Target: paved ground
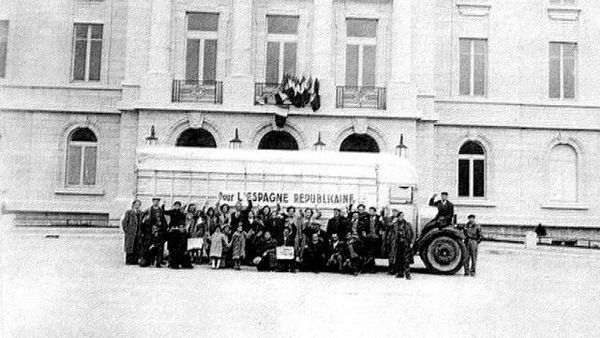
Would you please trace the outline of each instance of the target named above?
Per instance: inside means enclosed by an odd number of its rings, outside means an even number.
[[[353,276],[322,273],[312,274],[259,273],[250,269],[242,271],[223,270],[213,271],[203,266],[190,271],[134,267],[122,265],[121,237],[109,231],[85,233],[63,230],[17,230],[4,227],[1,246],[1,337],[135,337],[158,336],[232,337],[345,336],[359,337],[438,336],[600,336],[600,251],[547,249],[527,251],[515,245],[483,243],[478,274],[475,279],[461,276],[437,276],[414,271],[412,281],[391,278],[384,274]],[[51,233],[60,233],[60,238],[44,238]]]

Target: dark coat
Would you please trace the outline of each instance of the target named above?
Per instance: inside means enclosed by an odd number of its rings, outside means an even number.
[[[165,236],[167,228],[167,224],[164,215],[164,210],[159,207],[155,208],[151,207],[144,212],[143,216],[143,222],[148,222],[151,229],[152,236],[160,238]]]
[[[277,266],[276,255],[276,251],[277,243],[275,239],[271,238],[267,239],[263,238],[258,242],[256,256],[261,257],[261,259],[256,268],[260,271],[264,271],[275,270]]]
[[[141,225],[141,212],[131,209],[126,211],[121,223],[125,235],[124,238],[124,251],[127,253],[133,253],[137,250],[136,246],[140,235]]]
[[[404,246],[406,252],[410,251],[410,247],[413,242],[414,238],[414,232],[410,223],[404,220],[401,222],[396,221],[392,223],[387,237],[390,250],[389,255],[389,262],[390,266],[394,266],[396,262],[398,251],[400,248],[400,246]]]
[[[454,205],[448,200],[447,199],[445,204],[440,200],[436,201],[435,202],[433,197],[429,200],[429,205],[432,206],[437,207],[438,211],[437,215],[434,218],[439,219],[443,218],[445,222],[449,222],[446,224],[450,224],[454,215]]]
[[[335,233],[338,234],[339,238],[345,238],[346,234],[349,229],[349,224],[347,218],[344,217],[340,215],[341,216],[335,217],[334,217],[328,220],[327,229],[327,233],[328,237],[332,237],[330,236]]]
[[[253,205],[251,200],[248,200],[248,205],[245,209],[240,211],[237,215],[235,210],[230,216],[230,224],[233,231],[237,230],[238,223],[241,222],[243,227],[243,231],[247,232],[248,231],[250,226],[249,222],[248,217],[249,212],[252,210]]]

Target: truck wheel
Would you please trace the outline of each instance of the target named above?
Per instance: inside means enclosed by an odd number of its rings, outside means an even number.
[[[451,275],[456,273],[462,268],[464,259],[466,252],[466,248],[462,240],[453,236],[449,236],[448,234],[439,234],[428,241],[424,249],[420,253],[421,258],[429,271],[434,273]]]

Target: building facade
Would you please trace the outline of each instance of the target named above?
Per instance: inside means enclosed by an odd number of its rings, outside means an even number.
[[[66,0],[52,0],[41,7],[33,0],[0,0],[0,114],[1,187],[4,212],[15,213],[17,224],[58,224],[67,220],[72,223],[115,224],[136,193],[136,150],[145,145],[152,134],[160,145],[228,147],[236,135],[242,149],[275,148],[310,150],[319,138],[327,151],[394,152],[401,136],[419,175],[416,203],[425,204],[432,193],[446,190],[457,206],[459,221],[474,212],[483,225],[521,228],[542,223],[551,227],[589,234],[600,227],[600,173],[594,165],[600,164],[600,80],[592,69],[600,69],[600,4],[593,0],[300,0]],[[287,74],[319,80],[320,108],[272,105],[273,91]],[[276,114],[288,114],[284,124],[276,123]]]

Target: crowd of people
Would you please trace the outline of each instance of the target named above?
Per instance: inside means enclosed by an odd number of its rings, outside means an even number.
[[[377,258],[389,259],[389,273],[410,279],[409,265],[412,261],[411,246],[415,238],[411,225],[404,218],[403,213],[397,210],[378,210],[373,207],[367,209],[363,204],[333,209],[333,217],[326,221],[321,221],[321,213],[317,206],[300,210],[290,205],[283,210],[278,204],[273,211],[270,206],[255,206],[250,199],[244,207],[241,200],[232,208],[218,200],[214,206],[206,202],[199,207],[193,203],[183,204],[177,200],[168,211],[158,198],[153,198],[151,206],[142,212],[140,200],[135,200],[122,219],[122,226],[125,233],[126,264],[138,264],[144,267],[151,266],[160,267],[166,262],[169,268],[193,268],[193,264],[210,264],[213,269],[227,268],[240,269],[242,264],[255,266],[260,271],[282,271],[288,272],[305,271],[316,272],[327,271],[354,274],[375,272]],[[165,243],[169,258],[164,257]]]
[[[274,271],[287,272],[306,271],[317,272],[326,271],[353,274],[376,272],[376,259],[387,260],[388,273],[397,277],[410,279],[410,266],[413,262],[412,246],[415,240],[413,228],[400,210],[378,210],[374,207],[366,208],[364,204],[333,209],[333,217],[326,221],[321,221],[321,213],[317,206],[300,210],[291,205],[282,210],[279,204],[272,210],[270,206],[255,206],[250,199],[244,207],[241,200],[236,203],[233,210],[219,199],[214,206],[207,201],[200,207],[194,203],[183,204],[177,200],[167,211],[159,198],[155,196],[150,207],[142,212],[140,200],[135,200],[122,219],[122,225],[125,235],[126,264],[138,264],[143,267],[151,266],[160,267],[166,263],[170,269],[193,268],[193,264],[209,264],[214,269],[226,268],[241,269],[241,265],[253,265],[260,271]],[[481,239],[481,230],[473,215],[469,215],[467,224],[457,227],[464,232],[466,251],[464,270],[466,276],[474,275],[477,256],[477,247]],[[454,214],[454,206],[447,199],[447,193],[443,193],[438,201],[435,194],[429,204],[438,208],[437,216],[422,229],[421,236],[435,228],[443,228],[451,225]],[[168,258],[164,257],[166,243]]]

